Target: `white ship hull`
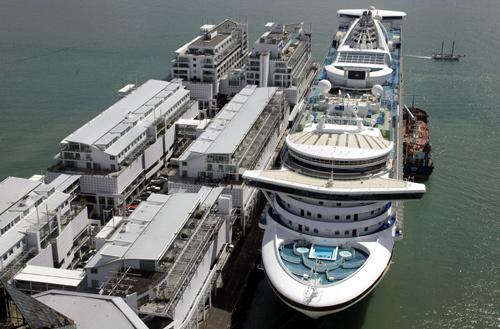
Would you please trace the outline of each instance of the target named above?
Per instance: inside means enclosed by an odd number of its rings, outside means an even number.
[[[400,83],[401,79],[400,68],[400,22],[406,14],[399,12],[379,11],[372,8],[365,11],[339,11],[340,26],[327,56],[320,80],[309,96],[308,105],[294,131],[287,136],[280,169],[246,171],[243,176],[248,184],[261,190],[270,204],[260,225],[265,231],[262,243],[262,260],[270,286],[281,300],[294,309],[314,319],[346,309],[366,297],[382,279],[390,266],[395,238],[400,237],[400,228],[395,225],[400,201],[420,199],[425,192],[425,185],[403,180],[400,171],[401,155],[398,147],[400,142],[398,130]],[[381,23],[387,19],[387,28]]]
[[[361,237],[349,241],[354,245],[361,248],[365,248],[371,253],[365,264],[351,276],[336,284],[323,287],[319,286],[315,288],[309,283],[293,277],[287,271],[281,262],[278,249],[280,244],[285,240],[306,238],[312,242],[339,244],[338,239],[327,239],[301,235],[280,225],[268,218],[262,245],[262,259],[268,282],[277,296],[290,307],[314,319],[322,317],[348,308],[361,300],[369,294],[381,280],[387,271],[391,262],[393,242],[391,227],[375,236]],[[348,242],[343,239],[342,243]]]

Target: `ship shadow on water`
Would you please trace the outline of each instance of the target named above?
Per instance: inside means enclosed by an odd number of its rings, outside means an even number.
[[[336,313],[314,320],[299,312],[289,307],[285,304],[275,295],[266,279],[263,271],[254,269],[245,293],[237,310],[233,315],[231,327],[235,329],[276,329],[293,328],[302,329],[306,328],[323,329],[355,329],[362,328],[365,321],[365,317],[372,293],[353,306],[343,311]]]

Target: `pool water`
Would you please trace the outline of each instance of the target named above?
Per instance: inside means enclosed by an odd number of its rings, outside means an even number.
[[[311,252],[309,256],[311,258],[322,259],[335,260],[337,255],[338,247],[334,247],[318,245],[313,245],[311,249]]]

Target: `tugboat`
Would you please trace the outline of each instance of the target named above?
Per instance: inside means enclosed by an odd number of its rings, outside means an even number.
[[[454,39],[452,45],[451,53],[444,53],[444,41],[442,41],[441,50],[441,52],[432,54],[432,58],[436,60],[454,61],[458,61],[461,58],[466,56],[464,55],[460,55],[454,54],[455,43]]]
[[[406,178],[412,177],[416,179],[427,179],[431,174],[434,168],[431,152],[431,146],[428,125],[428,116],[425,111],[412,105],[409,109],[405,104],[403,115],[404,138],[403,143],[403,156],[404,162],[403,173]]]

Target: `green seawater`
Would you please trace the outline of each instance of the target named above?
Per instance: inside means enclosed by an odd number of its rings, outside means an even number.
[[[137,1],[119,0],[0,0],[0,179],[10,176],[27,176],[44,172],[58,148],[59,141],[117,100],[116,91],[125,84],[167,77],[174,50],[197,35],[199,26],[205,23],[215,23],[226,17],[249,21],[250,46],[262,32],[265,21],[304,22],[306,27],[313,27],[313,56],[322,62],[337,26],[336,10],[340,8],[362,8],[372,5],[384,9],[404,10],[409,14],[403,29],[405,94],[408,103],[414,94],[417,104],[430,114],[431,135],[436,169],[427,184],[428,191],[421,201],[405,204],[405,238],[396,244],[394,263],[382,282],[366,299],[344,312],[313,321],[285,306],[270,290],[265,280],[259,281],[238,327],[247,328],[500,328],[500,97],[500,0],[400,0],[364,1],[209,0],[205,1],[153,0]],[[456,32],[456,51],[467,55],[458,63],[435,62],[425,57],[439,48],[443,39],[450,44]]]

